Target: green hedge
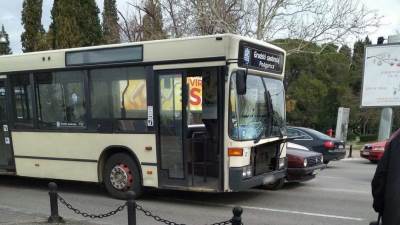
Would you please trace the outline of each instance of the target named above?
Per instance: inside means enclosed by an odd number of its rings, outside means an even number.
[[[360,142],[369,142],[376,141],[377,139],[377,135],[363,135],[361,136],[360,137]]]
[[[348,133],[347,138],[348,141],[355,141],[357,139],[358,135],[354,133]]]

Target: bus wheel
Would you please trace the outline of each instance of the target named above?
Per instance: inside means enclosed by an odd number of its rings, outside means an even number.
[[[103,178],[104,184],[107,190],[111,196],[120,199],[126,199],[126,195],[127,191],[133,191],[136,193],[136,197],[140,196],[142,192],[142,187],[140,174],[138,165],[129,155],[122,153],[118,153],[111,156],[106,162],[103,173]]]

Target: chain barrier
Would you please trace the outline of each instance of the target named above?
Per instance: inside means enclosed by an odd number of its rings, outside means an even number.
[[[117,214],[121,212],[127,207],[128,213],[128,225],[136,225],[136,210],[141,211],[146,216],[153,218],[154,220],[167,225],[187,225],[185,224],[177,223],[160,217],[160,216],[155,215],[150,211],[145,209],[140,205],[137,204],[134,199],[136,194],[130,190],[127,194],[128,199],[127,202],[117,207],[116,209],[103,214],[93,214],[82,211],[73,206],[57,193],[57,185],[53,182],[49,183],[50,208],[51,214],[47,221],[50,223],[62,223],[64,222],[63,218],[59,215],[58,210],[58,201],[70,210],[86,218],[99,219],[109,217]],[[241,217],[242,211],[243,211],[241,207],[234,207],[232,211],[233,215],[232,219],[220,222],[209,224],[212,225],[243,225]]]
[[[167,225],[187,225],[185,224],[178,223],[168,220],[164,219],[158,216],[153,214],[153,213],[148,210],[144,209],[142,206],[138,205],[136,205],[136,209],[144,213],[144,215],[149,216],[147,217],[152,217],[154,220]],[[209,225],[227,225],[232,224],[232,222],[231,220],[227,220],[227,221],[220,222],[211,224]]]
[[[126,203],[107,213],[101,214],[92,214],[85,212],[82,211],[76,208],[70,204],[63,198],[59,195],[58,196],[58,200],[66,207],[70,210],[77,214],[78,214],[86,218],[97,219],[95,218],[99,219],[109,217],[115,215],[120,212],[124,210],[127,204]],[[150,211],[145,209],[141,206],[137,204],[136,205],[136,209],[142,212],[145,216],[152,217],[155,221],[166,224],[167,225],[187,225],[185,224],[178,223],[165,219],[164,219],[159,216],[155,215]],[[232,220],[227,220],[225,221],[219,222],[211,224],[209,225],[227,225],[232,224]]]
[[[58,196],[58,200],[70,210],[77,214],[78,214],[84,217],[93,219],[98,218],[100,219],[103,218],[109,217],[115,215],[120,212],[124,210],[126,206],[126,203],[107,213],[101,214],[92,214],[84,212],[74,207],[70,204],[63,198],[59,195]]]

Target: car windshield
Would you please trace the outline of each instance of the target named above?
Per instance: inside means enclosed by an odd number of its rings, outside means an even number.
[[[246,93],[243,95],[237,95],[236,88],[236,74],[233,74],[231,78],[230,93],[230,136],[236,140],[249,140],[266,137],[274,137],[286,134],[285,127],[284,89],[282,81],[275,79],[261,77],[256,75],[248,74],[246,82]]]

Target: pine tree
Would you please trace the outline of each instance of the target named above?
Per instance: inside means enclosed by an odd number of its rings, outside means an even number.
[[[346,45],[342,45],[340,49],[339,48],[339,53],[343,54],[345,56],[349,63],[351,62],[351,51],[350,47],[349,47]]]
[[[99,17],[98,18],[99,10],[96,4],[95,0],[54,0],[53,7],[51,12],[53,21],[50,26],[48,39],[51,41],[54,49],[99,45],[102,41],[102,32]]]
[[[364,39],[364,44],[367,45],[371,45],[372,43],[370,40],[368,36]]]
[[[12,52],[10,46],[9,36],[7,32],[5,30],[4,25],[2,25],[0,33],[0,40],[4,38],[5,39],[5,43],[0,43],[0,55],[7,55],[12,54]]]
[[[146,13],[143,17],[143,40],[152,40],[165,39],[166,35],[163,29],[163,21],[161,9],[161,5],[159,1],[160,0],[147,0],[145,3],[144,10]]]
[[[22,17],[22,23],[25,31],[22,33],[21,38],[22,48],[23,52],[29,52],[46,49],[47,46],[43,44],[45,33],[44,29],[41,23],[42,11],[42,6],[43,0],[24,0],[23,4]]]
[[[119,43],[120,41],[120,37],[118,21],[118,14],[116,4],[116,0],[104,0],[104,7],[102,17],[103,15],[103,25],[102,23],[103,30],[103,34],[105,43],[110,44],[115,43]]]
[[[364,49],[365,43],[361,40],[359,40],[354,43],[353,50],[353,54],[351,62],[352,62],[350,67],[351,85],[354,94],[357,95],[359,94],[361,90],[362,76],[362,69],[364,57]]]
[[[77,18],[78,16],[78,23],[80,27],[82,42],[81,46],[91,46],[100,44],[103,42],[102,29],[100,22],[99,15],[100,11],[97,5],[95,0],[79,0],[80,4],[80,10],[76,10],[78,11]]]

